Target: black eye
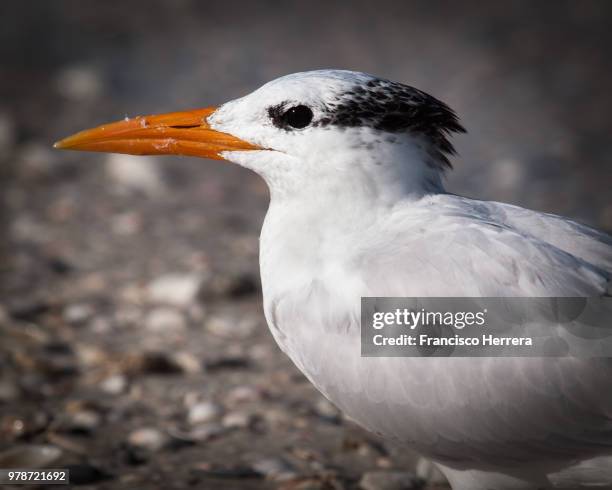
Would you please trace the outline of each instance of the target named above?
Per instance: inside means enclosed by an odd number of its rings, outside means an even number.
[[[282,114],[282,120],[285,125],[288,126],[299,129],[303,128],[309,125],[313,118],[313,114],[312,110],[308,107],[304,105],[299,105],[290,108]]]

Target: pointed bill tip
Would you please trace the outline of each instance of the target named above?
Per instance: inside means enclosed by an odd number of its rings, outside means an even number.
[[[89,150],[86,144],[96,139],[94,134],[94,138],[89,138],[93,131],[91,130],[85,130],[87,131],[82,131],[67,137],[59,140],[53,143],[53,148],[63,150]]]

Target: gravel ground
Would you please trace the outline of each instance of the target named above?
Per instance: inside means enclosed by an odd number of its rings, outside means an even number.
[[[257,266],[258,235],[269,197],[262,181],[242,168],[188,158],[137,158],[52,151],[52,141],[80,129],[123,117],[219,103],[245,93],[272,78],[290,72],[325,67],[358,69],[415,85],[443,99],[457,110],[470,133],[457,139],[460,155],[447,185],[451,191],[563,214],[610,231],[612,220],[609,120],[612,50],[609,2],[366,2],[342,3],[148,1],[136,2],[57,1],[53,2],[4,2],[0,7],[0,203],[0,466],[70,467],[74,483],[86,488],[366,489],[445,488],[422,464],[415,479],[417,457],[405,448],[392,447],[350,423],[316,392],[275,345],[264,323]]]

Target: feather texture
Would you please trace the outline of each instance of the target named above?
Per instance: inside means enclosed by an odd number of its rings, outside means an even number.
[[[605,294],[610,278],[610,239],[604,234],[562,218],[497,203],[485,203],[442,194],[395,206],[369,234],[366,227],[353,237],[346,236],[344,256],[340,265],[337,256],[326,266],[324,257],[305,259],[321,248],[300,249],[303,260],[320,264],[307,273],[296,260],[267,241],[273,230],[263,229],[262,256],[263,277],[267,276],[266,266],[270,263],[293,279],[286,289],[277,277],[269,287],[265,281],[267,317],[279,344],[320,391],[363,426],[390,439],[406,443],[465,477],[464,469],[477,470],[481,480],[490,468],[506,468],[506,473],[495,472],[495,478],[517,478],[513,473],[528,474],[530,483],[602,452],[612,452],[612,360],[501,358],[462,359],[360,358],[359,329],[360,296],[595,296]],[[274,206],[266,223],[276,220]]]
[[[612,264],[611,237],[570,220],[500,203],[478,201],[445,193],[441,177],[451,146],[446,136],[463,128],[448,106],[414,89],[386,90],[402,86],[362,73],[326,70],[290,75],[269,83],[251,94],[222,106],[208,120],[211,126],[269,150],[253,152],[226,152],[223,156],[259,173],[269,186],[272,199],[261,234],[260,261],[265,313],[270,328],[279,345],[318,389],[359,424],[390,439],[410,445],[439,463],[455,489],[545,488],[554,484],[612,482],[590,459],[601,454],[612,454],[612,361],[608,359],[462,358],[364,358],[360,356],[360,300],[361,296],[580,297],[609,295]],[[299,107],[313,122],[290,127],[276,120],[290,107]],[[380,87],[370,109],[361,104],[369,88]],[[389,100],[395,94],[407,100]]]

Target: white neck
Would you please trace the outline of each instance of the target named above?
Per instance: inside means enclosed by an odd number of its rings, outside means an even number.
[[[335,155],[326,161],[304,161],[293,159],[275,163],[261,162],[256,166],[251,159],[248,165],[262,175],[270,187],[271,201],[261,234],[260,261],[262,280],[265,295],[268,285],[273,285],[276,290],[284,284],[288,287],[313,280],[313,270],[324,275],[326,270],[347,262],[368,236],[375,224],[395,206],[417,201],[427,195],[445,192],[442,185],[440,168],[428,160],[429,154],[421,147],[407,142],[374,146],[366,152],[363,147],[341,151],[341,156]],[[323,156],[313,150],[314,157]]]
[[[341,138],[333,132],[322,132],[309,140],[305,145],[298,144],[287,151],[238,152],[231,153],[231,160],[256,172],[264,178],[270,189],[272,200],[281,200],[286,204],[297,199],[309,200],[312,206],[314,200],[337,201],[353,205],[360,197],[389,205],[403,199],[418,199],[428,194],[445,192],[442,182],[444,164],[438,160],[426,141],[418,136],[388,134],[360,128],[344,131]]]

